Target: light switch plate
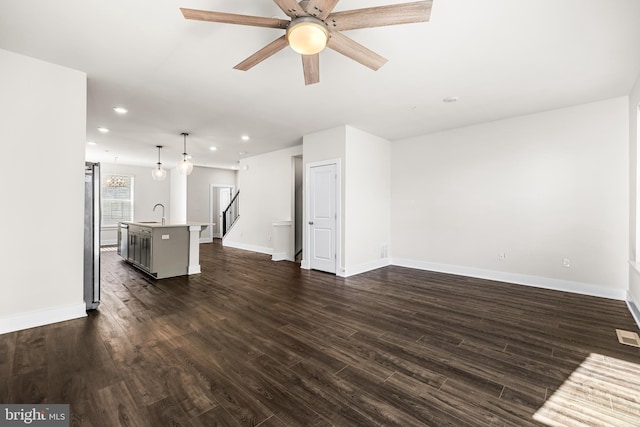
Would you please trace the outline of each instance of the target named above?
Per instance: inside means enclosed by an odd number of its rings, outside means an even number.
[[[170,235],[166,234],[164,235],[162,235],[162,240],[166,240],[170,239]]]

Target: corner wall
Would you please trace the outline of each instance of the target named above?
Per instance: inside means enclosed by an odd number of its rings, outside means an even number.
[[[306,188],[306,172],[308,164],[340,159],[341,163],[340,177],[342,177],[339,190],[340,195],[339,206],[341,205],[339,223],[337,232],[338,236],[337,248],[338,260],[337,271],[343,274],[345,269],[345,230],[344,226],[345,222],[345,181],[346,131],[345,125],[303,136],[303,188]],[[303,257],[302,266],[307,269],[309,265],[308,257],[309,227],[305,226],[303,233]],[[304,200],[303,225],[308,223],[306,208],[307,195],[304,193]]]
[[[629,180],[630,189],[629,220],[630,227],[629,234],[629,259],[631,262],[629,268],[629,288],[627,298],[632,313],[639,327],[640,327],[640,278],[639,249],[637,245],[639,241],[638,236],[638,229],[637,218],[639,201],[637,196],[638,188],[639,173],[638,164],[638,125],[638,108],[640,104],[640,74],[631,92],[629,98],[628,110],[629,120],[629,165],[630,169]]]
[[[217,168],[201,167],[195,166],[193,172],[188,176],[187,183],[187,221],[207,223],[211,222],[210,213],[211,206],[214,202],[211,198],[211,185],[218,185],[234,187],[237,192],[237,171]],[[214,226],[210,226],[202,232],[201,238],[201,242],[205,240],[210,242],[213,237]],[[216,216],[212,221],[218,225],[222,219]]]
[[[628,169],[628,98],[622,97],[573,107],[508,119],[399,141],[392,144],[392,252],[394,264],[488,278],[620,299],[624,299],[628,284]],[[563,267],[563,259],[569,259],[569,268]]]
[[[292,157],[300,155],[302,151],[302,145],[290,148],[276,151],[243,159],[240,163],[240,169],[238,173],[238,186],[240,201],[239,218],[231,230],[223,240],[223,245],[269,254],[273,254],[273,221],[293,221],[292,214],[294,206],[293,194],[294,176],[292,169]]]
[[[3,206],[0,210],[0,296],[0,333],[8,332],[86,316],[83,298],[84,193],[84,167],[86,136],[86,74],[0,49],[0,116],[3,122],[0,131],[5,160],[0,171],[0,179],[3,183]]]
[[[346,277],[375,269],[389,264],[388,250],[391,237],[391,209],[390,205],[391,171],[390,165],[391,145],[389,141],[350,126],[342,126],[304,136],[303,141],[303,161],[305,165],[319,162],[339,159],[341,167],[340,176],[340,217],[338,235],[338,256],[337,275]],[[303,235],[305,249],[309,238],[307,226]],[[303,224],[308,223],[305,211]],[[303,260],[303,266],[308,269],[308,263]]]
[[[388,265],[390,261],[389,256],[389,247],[391,236],[391,170],[390,166],[391,146],[390,142],[384,139],[349,126],[346,126],[346,144],[344,168],[344,217],[345,269],[343,273],[347,276],[357,274]]]

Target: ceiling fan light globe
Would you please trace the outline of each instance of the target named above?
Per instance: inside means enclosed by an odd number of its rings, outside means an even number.
[[[297,53],[305,55],[313,55],[319,53],[326,47],[329,37],[328,31],[321,21],[315,22],[315,19],[309,20],[300,17],[298,20],[293,21],[287,30],[286,37],[290,47]]]

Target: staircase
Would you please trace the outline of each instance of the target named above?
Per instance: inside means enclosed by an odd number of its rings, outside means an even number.
[[[232,227],[239,217],[239,197],[240,191],[238,190],[227,207],[223,212],[222,219],[222,236],[224,237]]]

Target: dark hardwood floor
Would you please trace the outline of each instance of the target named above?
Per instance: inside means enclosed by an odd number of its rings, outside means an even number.
[[[102,252],[102,305],[86,318],[0,335],[0,403],[70,403],[73,426],[388,426],[640,426],[640,349],[618,344],[615,328],[638,331],[623,302],[391,266],[347,279],[300,269],[297,263],[271,261],[268,256],[223,247],[218,243],[201,245],[202,275],[153,281],[125,264],[113,251]]]

